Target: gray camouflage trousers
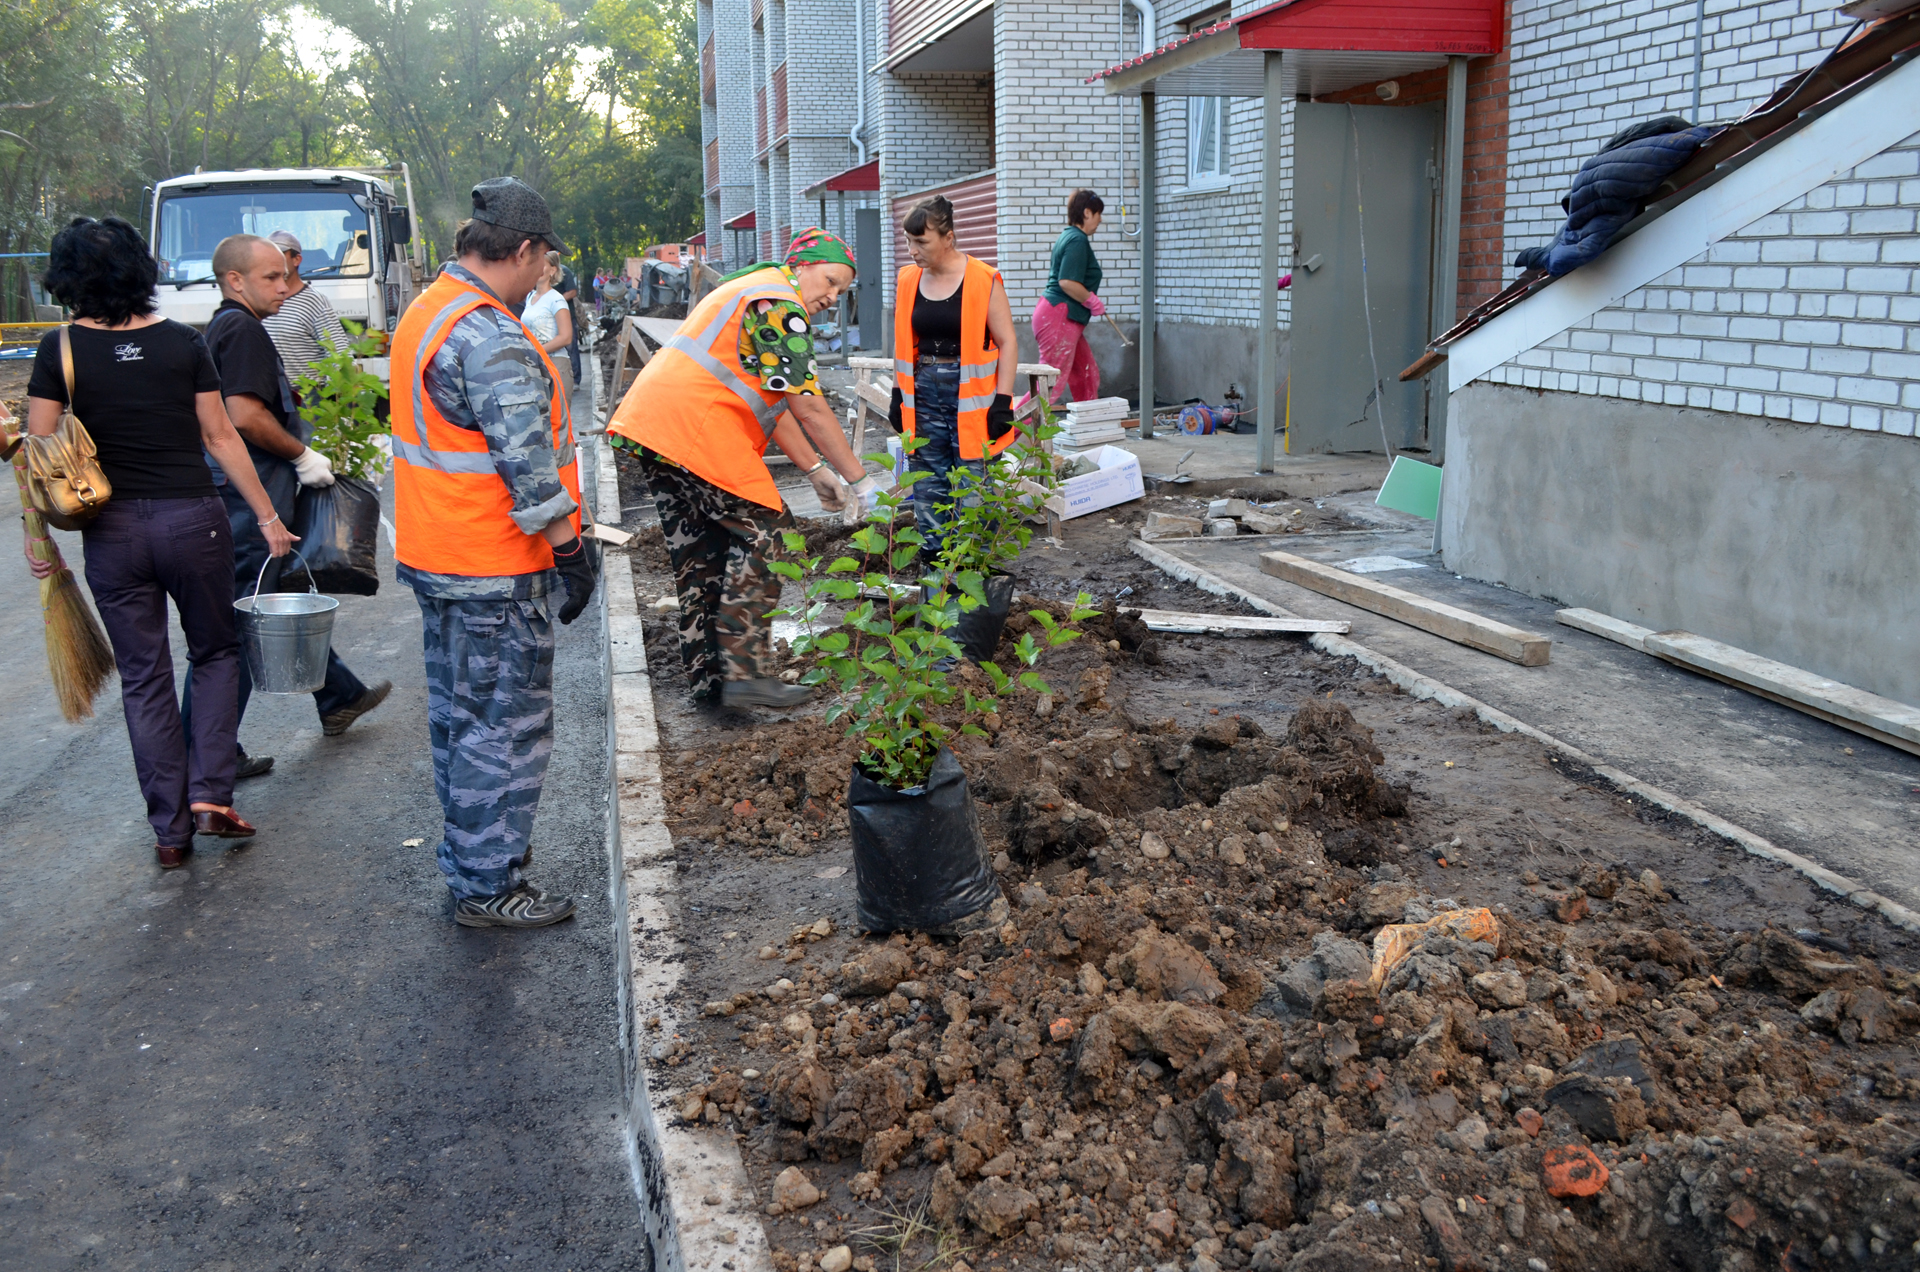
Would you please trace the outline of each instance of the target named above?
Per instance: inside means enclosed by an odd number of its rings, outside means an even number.
[[[436,791],[444,812],[443,834],[435,856],[455,896],[485,899],[519,887],[530,853],[530,838],[552,748],[554,638],[547,600],[461,600],[415,594],[422,611],[429,726]]]
[[[779,606],[781,580],[767,566],[767,557],[779,548],[778,532],[794,527],[787,509],[772,510],[730,493],[640,448],[629,448],[637,452],[648,485],[654,497],[676,579],[681,654],[694,698],[717,698],[724,681],[761,678],[767,675],[773,633],[768,613]]]

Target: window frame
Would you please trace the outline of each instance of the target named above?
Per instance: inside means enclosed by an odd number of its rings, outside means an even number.
[[[1187,189],[1217,189],[1230,187],[1233,175],[1230,152],[1229,110],[1232,97],[1187,97],[1186,101],[1187,113]],[[1214,129],[1215,167],[1206,170],[1199,167],[1203,122],[1206,118],[1204,106],[1210,104],[1214,109]]]

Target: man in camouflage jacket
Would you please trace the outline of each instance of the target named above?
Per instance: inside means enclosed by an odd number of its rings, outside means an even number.
[[[572,899],[546,895],[523,878],[532,827],[552,747],[554,639],[549,598],[555,570],[485,576],[435,573],[400,563],[397,579],[414,590],[423,616],[429,716],[436,786],[444,812],[444,831],[436,856],[455,899],[455,921],[468,926],[535,927],[557,922],[574,912]],[[594,585],[593,567],[569,519],[578,506],[558,472],[573,456],[556,454],[551,415],[552,382],[529,332],[509,313],[485,304],[458,318],[419,374],[418,391],[449,424],[483,434],[491,466],[511,494],[511,519],[523,534],[543,536],[552,547],[565,598],[557,615],[568,624],[583,610]],[[544,265],[548,245],[562,252],[543,198],[517,180],[501,177],[474,187],[475,218],[459,227],[456,259],[442,271],[517,311]],[[413,385],[395,384],[396,395],[416,392]]]

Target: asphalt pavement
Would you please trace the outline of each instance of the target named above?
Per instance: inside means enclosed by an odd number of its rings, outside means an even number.
[[[240,784],[236,805],[261,831],[250,843],[201,840],[186,869],[157,870],[115,688],[103,695],[93,722],[65,725],[48,689],[34,586],[11,543],[0,544],[0,693],[9,747],[0,778],[0,1266],[9,1269],[443,1268],[512,1263],[546,1269],[646,1269],[650,1263],[622,1141],[615,952],[606,860],[607,725],[599,625],[591,612],[558,636],[556,745],[535,834],[534,880],[578,899],[575,919],[537,932],[458,928],[431,853],[439,823],[426,736],[419,613],[411,592],[393,583],[390,547],[383,538],[380,595],[342,600],[334,643],[364,680],[393,679],[393,696],[339,739],[322,737],[310,697],[255,695],[242,735],[250,750],[278,757],[272,775]],[[78,535],[59,536],[71,563],[79,565]]]

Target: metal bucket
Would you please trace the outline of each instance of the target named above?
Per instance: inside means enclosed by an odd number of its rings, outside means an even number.
[[[267,563],[263,563],[254,594],[235,602],[243,654],[256,692],[283,694],[310,693],[322,687],[326,677],[332,627],[339,601],[319,594],[312,584],[308,593],[258,593]]]

